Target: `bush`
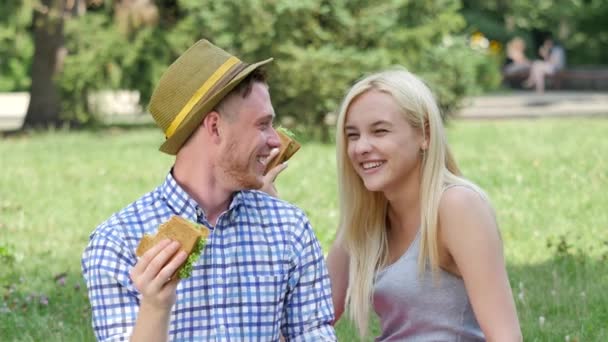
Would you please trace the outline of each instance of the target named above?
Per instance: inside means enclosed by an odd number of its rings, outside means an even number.
[[[32,17],[31,6],[28,1],[23,2],[9,1],[0,5],[0,21],[3,23],[0,27],[0,76],[0,91],[27,91],[30,86],[30,67],[34,49],[33,40],[28,30]]]
[[[456,37],[447,40],[435,49],[431,50],[421,64],[421,68],[423,76],[435,93],[444,116],[448,115],[460,108],[462,99],[466,96],[474,95],[497,88],[500,84],[501,79],[500,70],[500,60],[498,56],[494,55],[487,49],[475,49],[470,47],[470,43],[463,37]]]

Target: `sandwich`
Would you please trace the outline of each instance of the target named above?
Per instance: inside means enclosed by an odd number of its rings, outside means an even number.
[[[295,140],[295,135],[290,131],[283,127],[280,127],[276,129],[280,139],[279,155],[277,155],[267,164],[265,173],[266,173],[273,168],[278,165],[286,161],[292,157],[300,148],[301,144]]]
[[[208,237],[210,233],[209,229],[203,225],[197,224],[178,216],[172,216],[169,220],[161,224],[156,234],[152,235],[147,234],[143,236],[136,250],[136,255],[140,257],[147,251],[162,240],[167,238],[176,241],[180,242],[180,249],[188,254],[188,258],[171,277],[172,280],[176,275],[181,279],[188,278],[191,274],[194,264],[198,259],[205,246]]]

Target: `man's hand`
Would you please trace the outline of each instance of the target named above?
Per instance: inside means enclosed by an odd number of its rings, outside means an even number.
[[[283,162],[285,163],[279,164],[267,172],[263,179],[263,186],[259,189],[265,192],[274,197],[278,197],[278,192],[276,188],[274,183],[277,177],[281,172],[287,168],[287,162]],[[276,157],[280,151],[279,152],[279,148],[274,148],[270,153],[269,157],[266,160],[266,165]]]
[[[132,270],[130,276],[135,286],[142,296],[141,301],[141,307],[151,310],[162,312],[170,312],[171,308],[176,300],[176,290],[179,278],[170,279],[171,275],[178,269],[187,258],[187,254],[183,251],[178,251],[180,246],[179,242],[169,240],[165,239],[146,252],[139,260]]]
[[[140,308],[135,326],[130,341],[134,342],[143,341],[149,342],[154,341],[164,342],[169,340],[168,335],[171,309],[176,301],[176,289],[180,278],[169,279],[187,258],[187,252],[179,251],[180,243],[165,239],[148,250],[139,260],[132,270],[130,276],[136,288],[141,294]]]

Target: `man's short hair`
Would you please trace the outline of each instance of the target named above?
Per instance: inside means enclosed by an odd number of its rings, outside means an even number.
[[[246,98],[251,92],[253,84],[258,82],[262,83],[266,83],[267,79],[267,74],[265,68],[257,68],[244,78],[226,97],[236,94],[242,95],[242,98]]]
[[[232,120],[236,118],[235,114],[224,110],[222,110],[226,101],[234,96],[241,96],[241,98],[245,98],[251,93],[252,89],[254,83],[262,83],[266,84],[267,76],[265,69],[261,68],[257,68],[248,75],[234,88],[215,106],[215,110],[217,111],[226,118]]]

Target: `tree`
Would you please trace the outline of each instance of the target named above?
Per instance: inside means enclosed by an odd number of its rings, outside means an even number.
[[[84,0],[71,1],[65,0],[42,0],[34,6],[33,23],[34,45],[35,47],[31,70],[31,79],[30,100],[23,128],[54,126],[61,123],[61,101],[59,89],[57,83],[57,78],[61,71],[66,54],[64,34],[64,22],[68,16],[84,13],[85,7]]]

